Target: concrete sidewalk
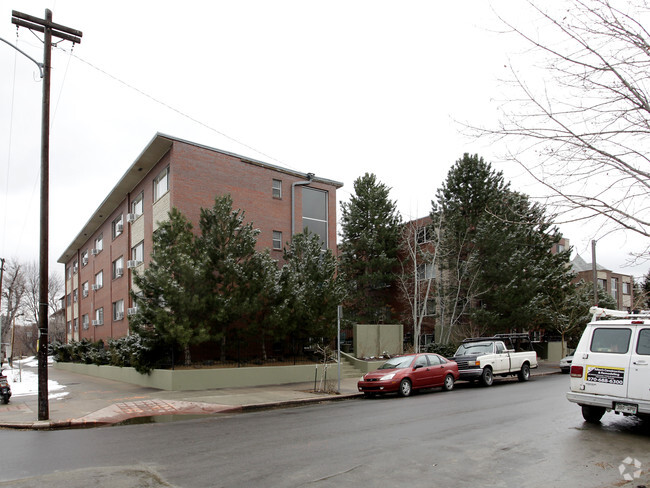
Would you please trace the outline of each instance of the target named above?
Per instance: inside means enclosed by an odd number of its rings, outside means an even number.
[[[63,386],[65,395],[49,399],[49,421],[38,421],[38,395],[13,397],[8,405],[0,405],[0,428],[35,429],[86,428],[119,423],[133,418],[163,416],[167,418],[183,415],[202,415],[229,414],[260,409],[278,408],[310,403],[343,400],[361,396],[357,389],[358,378],[342,378],[340,393],[313,392],[314,382],[296,384],[195,391],[169,391],[143,387],[49,368],[49,378]],[[540,361],[540,367],[532,371],[533,376],[560,373],[558,364]],[[335,380],[330,382],[335,388],[339,383]]]

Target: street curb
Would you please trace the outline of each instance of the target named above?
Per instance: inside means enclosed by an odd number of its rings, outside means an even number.
[[[126,418],[122,417],[114,421],[100,420],[91,420],[73,419],[58,421],[10,422],[4,423],[0,423],[0,429],[27,430],[41,431],[46,430],[81,429],[86,429],[114,425],[127,420],[139,417],[137,416]],[[320,397],[262,403],[246,404],[235,406],[229,412],[250,412],[284,408],[297,407],[303,405],[324,403],[348,400],[363,397],[363,393],[349,393],[338,395],[324,395]],[[545,376],[561,374],[561,371],[547,371],[543,372],[532,372],[531,377]],[[148,416],[154,416],[157,414],[147,415]],[[507,380],[506,377],[501,380]],[[185,415],[181,413],[176,415]],[[212,414],[204,414],[207,416]]]
[[[49,430],[80,429],[91,428],[114,425],[129,419],[138,418],[138,416],[134,416],[126,418],[122,417],[114,421],[98,420],[86,420],[74,419],[62,421],[44,421],[5,423],[0,423],[0,429],[27,430]],[[314,404],[346,400],[356,398],[363,395],[359,393],[354,394],[336,395],[330,395],[319,398],[307,398],[303,399],[233,406],[232,409],[224,411],[223,413],[241,412],[248,412],[293,407],[308,404]],[[183,412],[175,415],[183,416]],[[206,416],[213,415],[206,412]],[[189,413],[185,415],[197,415]],[[155,414],[146,416],[157,416]]]
[[[319,398],[309,398],[276,402],[261,403],[255,404],[245,404],[241,406],[242,412],[246,412],[262,410],[267,410],[277,408],[281,408],[298,406],[306,404],[314,404],[339,401],[361,397],[364,395],[360,393],[352,393],[354,394],[334,395],[330,395]]]

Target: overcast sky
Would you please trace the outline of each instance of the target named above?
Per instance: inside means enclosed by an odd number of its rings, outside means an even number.
[[[520,168],[504,166],[498,160],[499,148],[462,137],[457,120],[479,125],[496,123],[498,100],[507,99],[507,67],[526,51],[513,37],[496,32],[499,25],[492,8],[521,23],[530,21],[518,0],[411,1],[183,1],[115,1],[108,3],[71,0],[45,1],[16,0],[0,5],[0,37],[16,45],[16,28],[11,22],[11,9],[43,18],[46,7],[52,9],[54,22],[83,31],[81,45],[61,41],[53,53],[50,170],[50,263],[62,274],[63,268],[55,262],[157,131],[344,183],[337,200],[348,200],[355,178],[371,171],[392,189],[391,196],[405,219],[427,215],[431,201],[453,163],[466,152],[479,154],[504,173],[514,189],[539,197],[541,193],[522,176]],[[4,43],[0,46],[0,257],[29,261],[38,258],[41,82],[36,65]],[[640,276],[648,271],[648,263],[626,269],[627,254],[642,247],[632,237],[619,233],[598,241],[598,262],[613,270]],[[585,260],[591,261],[590,241],[595,232],[592,226],[564,227],[560,228]],[[20,27],[17,46],[40,62],[43,54],[40,36]]]

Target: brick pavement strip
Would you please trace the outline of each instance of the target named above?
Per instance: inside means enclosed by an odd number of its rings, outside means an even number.
[[[129,418],[162,415],[179,414],[185,415],[190,414],[212,414],[234,412],[242,411],[242,407],[238,405],[227,405],[171,400],[151,399],[149,400],[130,402],[123,402],[114,404],[75,420],[74,423],[89,424],[107,424],[120,422]]]

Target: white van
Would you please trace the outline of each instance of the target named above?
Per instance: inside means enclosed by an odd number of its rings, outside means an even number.
[[[588,324],[575,351],[570,370],[570,390],[567,394],[568,400],[582,406],[582,415],[587,422],[598,423],[606,411],[613,411],[618,414],[629,415],[650,415],[650,312],[646,311],[636,314],[593,307],[589,310],[593,315],[592,321]]]

